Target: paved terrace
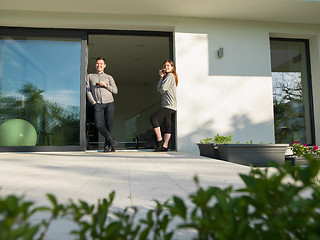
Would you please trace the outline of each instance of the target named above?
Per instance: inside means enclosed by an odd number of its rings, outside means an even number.
[[[145,210],[154,207],[153,198],[162,202],[175,195],[185,198],[191,193],[195,191],[194,176],[197,174],[203,187],[211,185],[218,186],[223,188],[231,185],[237,188],[244,186],[238,174],[250,172],[249,167],[204,157],[178,152],[159,153],[144,151],[118,151],[113,153],[96,152],[65,152],[43,153],[0,153],[0,193],[3,197],[9,194],[25,195],[26,199],[34,201],[38,205],[49,205],[45,193],[52,193],[57,197],[59,202],[65,203],[70,199],[82,199],[90,203],[96,203],[98,199],[106,198],[111,191],[116,190],[116,197],[113,205],[115,209],[127,207],[133,205]],[[71,225],[67,223],[58,221],[51,227],[46,239],[58,240],[73,239],[68,235]],[[180,239],[187,239],[186,235]]]

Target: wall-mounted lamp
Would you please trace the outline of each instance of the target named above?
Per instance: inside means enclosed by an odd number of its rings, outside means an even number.
[[[217,52],[219,58],[222,58],[224,55],[223,48],[219,48]]]

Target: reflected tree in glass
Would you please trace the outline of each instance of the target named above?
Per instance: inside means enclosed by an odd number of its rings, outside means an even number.
[[[274,107],[275,129],[276,134],[275,138],[277,143],[291,143],[297,139],[301,140],[305,140],[305,136],[304,109],[302,91],[301,73],[289,73],[283,72],[281,73],[273,73],[272,77],[273,81],[273,93]]]
[[[37,145],[42,146],[48,146],[53,145],[57,146],[68,145],[79,145],[79,107],[75,106],[63,107],[58,103],[50,101],[44,99],[43,95],[44,91],[39,89],[31,83],[26,83],[18,91],[22,96],[22,100],[14,97],[0,97],[1,106],[0,110],[6,117],[6,119],[21,118],[31,123],[36,129],[38,136],[38,140]]]

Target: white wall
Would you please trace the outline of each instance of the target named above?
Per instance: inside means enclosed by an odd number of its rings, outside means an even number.
[[[319,89],[320,85],[319,62],[319,26],[269,23],[211,20],[186,20],[177,22],[175,30],[175,39],[177,70],[180,75],[180,85],[178,89],[178,147],[179,151],[198,152],[196,144],[201,138],[212,137],[218,133],[222,135],[233,134],[233,140],[243,142],[252,140],[256,142],[274,143],[273,108],[271,66],[269,37],[304,38],[310,41],[315,118],[316,141],[319,145],[320,133],[319,127],[320,121],[319,107],[320,99]],[[218,58],[217,51],[220,47],[224,47],[224,57]]]
[[[320,56],[320,34],[317,35],[310,38],[310,52],[311,58],[312,78],[313,98],[315,126],[315,130],[316,144],[320,146]]]
[[[216,27],[212,25],[202,33],[183,33],[176,29],[175,37],[177,70],[180,74],[180,85],[178,89],[178,150],[197,153],[196,143],[202,138],[215,136],[218,132],[221,135],[233,135],[233,140],[243,142],[252,140],[256,142],[274,142],[272,84],[268,36],[264,33],[257,34],[258,29],[250,34],[250,29],[246,25],[234,27],[223,24]],[[218,59],[217,52],[219,47],[224,47],[224,57]]]
[[[269,36],[277,36],[291,38],[303,38],[310,39],[311,58],[317,144],[320,144],[320,71],[320,39],[320,25],[305,25],[241,21],[186,18],[161,18],[149,16],[118,16],[95,14],[83,16],[79,14],[60,14],[21,12],[1,12],[0,25],[15,26],[50,27],[60,27],[94,29],[124,29],[174,31],[174,51],[177,70],[179,77],[178,95],[177,134],[178,150],[198,154],[196,143],[202,138],[211,137],[218,133],[224,135],[232,134],[235,141],[274,142],[272,87]],[[220,47],[224,48],[224,58],[218,58],[216,52]],[[21,18],[25,19],[22,24]]]

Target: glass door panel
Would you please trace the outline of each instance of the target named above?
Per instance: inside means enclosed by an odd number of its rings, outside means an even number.
[[[36,146],[79,146],[80,142],[80,86],[81,64],[81,39],[75,38],[37,37],[15,36],[0,36],[0,131],[2,131],[0,142],[0,147],[5,146]],[[28,138],[33,138],[36,133],[36,142],[29,141]],[[35,130],[34,134],[25,130],[30,128]],[[17,139],[13,141],[8,141],[11,139]]]
[[[276,143],[291,143],[298,140],[302,141],[308,144],[312,144],[313,140],[312,133],[312,117],[311,108],[312,104],[310,95],[309,62],[307,51],[308,51],[308,46],[306,41],[287,40],[271,39],[271,58],[272,72],[274,113],[275,135]]]

